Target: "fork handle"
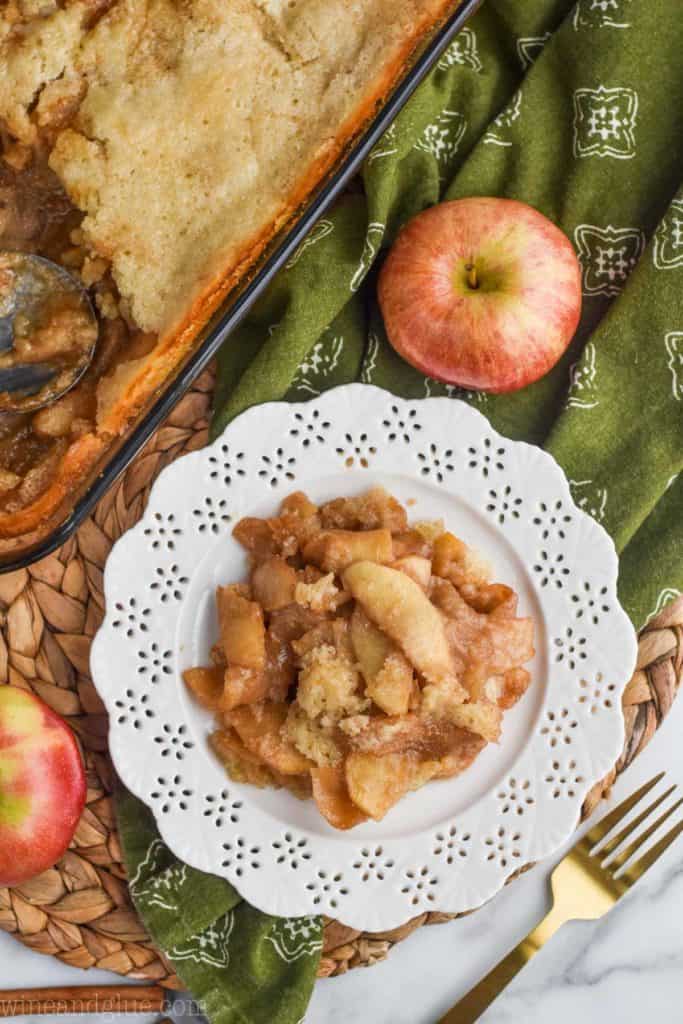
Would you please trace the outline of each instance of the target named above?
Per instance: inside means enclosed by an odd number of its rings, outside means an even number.
[[[442,1019],[440,1024],[473,1024],[528,962],[568,918],[559,912],[558,908],[554,907],[537,927],[530,932],[522,941],[463,997]]]

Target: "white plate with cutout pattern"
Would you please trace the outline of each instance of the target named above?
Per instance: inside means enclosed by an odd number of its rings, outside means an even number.
[[[408,402],[374,387],[355,384],[334,389],[305,404],[274,403],[253,408],[231,423],[215,444],[175,461],[157,478],[143,519],[114,546],[105,570],[106,617],[92,647],[92,676],[110,714],[110,751],[123,782],[152,809],[164,841],[185,863],[227,878],[251,904],[270,914],[292,916],[325,913],[357,929],[376,931],[394,928],[423,911],[462,912],[489,900],[517,868],[552,854],[575,828],[585,794],[613,765],[624,741],[620,697],[635,664],[637,638],[616,597],[618,563],[614,547],[603,528],[574,504],[563,471],[542,449],[500,437],[481,414],[463,402],[443,397]],[[214,721],[187,693],[180,674],[185,668],[205,663],[218,631],[213,598],[216,585],[246,578],[246,555],[231,536],[231,528],[243,515],[273,515],[284,495],[301,488],[316,502],[361,491],[379,483],[408,505],[412,519],[438,518],[493,562],[496,578],[517,589],[521,614],[534,616],[536,634],[531,686],[517,706],[505,714],[501,743],[488,746],[470,769],[455,779],[430,783],[406,797],[381,820],[340,833],[326,823],[311,800],[301,802],[285,791],[240,785],[228,778],[206,743]]]

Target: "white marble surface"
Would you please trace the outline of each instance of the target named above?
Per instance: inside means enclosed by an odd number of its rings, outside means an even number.
[[[485,1015],[486,1024],[641,1024],[645,1019],[662,1024],[678,1024],[683,1021],[683,835],[641,883],[601,922],[565,926]],[[532,870],[475,915],[441,926],[421,929],[394,950],[386,963],[318,983],[306,1018],[306,1024],[433,1024],[455,1001],[538,921],[547,905],[547,885],[550,863]],[[116,983],[116,978],[101,972],[81,972],[29,951],[0,932],[0,988],[105,982]],[[683,696],[662,729],[615,790],[614,799],[618,800],[664,767],[670,784],[676,782],[683,788]],[[92,1022],[152,1024],[158,1017],[103,1015]],[[60,1018],[68,1024],[84,1021],[83,1016]],[[20,1017],[21,1022],[38,1021],[46,1018]],[[173,1015],[174,1019],[188,1021],[193,1018]]]

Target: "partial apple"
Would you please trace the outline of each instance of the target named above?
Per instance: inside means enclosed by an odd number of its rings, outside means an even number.
[[[511,199],[475,197],[442,203],[417,215],[402,229],[388,255],[379,278],[379,300],[389,341],[406,361],[430,377],[467,388],[499,393],[517,390],[544,376],[558,362],[574,335],[581,313],[581,269],[570,241],[558,227],[531,206]]]
[[[0,886],[16,885],[39,874],[53,865],[66,850],[73,836],[86,800],[86,780],[81,756],[73,734],[65,722],[37,697],[13,686],[3,685],[0,689]]]

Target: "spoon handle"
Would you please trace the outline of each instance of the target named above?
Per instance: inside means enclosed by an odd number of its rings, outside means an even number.
[[[13,346],[14,337],[13,324],[14,317],[11,315],[0,316],[0,352],[9,351]]]
[[[48,364],[21,364],[0,369],[0,393],[21,391],[30,393],[42,387],[54,377],[57,371]]]

